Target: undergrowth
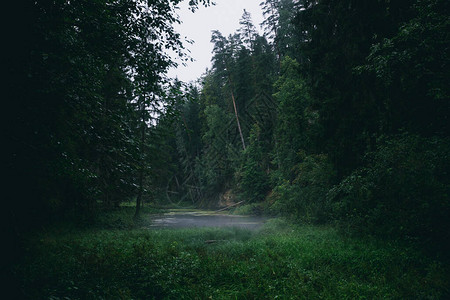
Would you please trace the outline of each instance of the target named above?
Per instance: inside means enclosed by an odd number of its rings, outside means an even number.
[[[419,252],[396,243],[343,237],[334,228],[313,226],[296,226],[279,219],[270,220],[258,232],[235,228],[155,229],[140,229],[142,223],[132,225],[127,218],[116,228],[101,226],[91,229],[65,231],[48,230],[29,239],[24,259],[14,269],[15,276],[20,282],[22,296],[28,299],[446,299],[449,295],[448,285],[449,275],[447,267],[438,261],[425,257]]]

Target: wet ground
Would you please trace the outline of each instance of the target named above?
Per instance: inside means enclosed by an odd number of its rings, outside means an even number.
[[[209,211],[204,211],[197,210],[193,211],[172,211],[152,217],[151,227],[158,228],[181,228],[204,227],[237,227],[249,229],[257,229],[264,224],[267,218],[255,216],[250,216],[232,215],[217,213]]]

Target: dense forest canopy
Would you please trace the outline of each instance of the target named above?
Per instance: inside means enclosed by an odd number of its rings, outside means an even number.
[[[7,150],[6,163],[10,196],[6,199],[8,220],[18,233],[32,225],[59,219],[89,220],[96,212],[116,207],[125,201],[136,200],[136,217],[143,202],[181,204],[187,202],[200,207],[217,207],[226,203],[244,201],[257,212],[280,214],[304,223],[335,224],[347,232],[417,241],[439,251],[445,250],[449,238],[450,194],[449,83],[450,3],[445,0],[374,1],[370,0],[266,0],[261,3],[265,18],[263,35],[258,34],[248,12],[244,10],[237,33],[224,37],[220,31],[212,32],[211,41],[214,46],[211,68],[195,86],[168,79],[164,74],[174,63],[167,53],[168,48],[185,57],[184,43],[172,26],[178,21],[174,9],[180,1],[100,0],[94,1],[41,0],[24,2],[17,33],[13,34],[6,69],[9,75],[6,108]],[[192,9],[210,1],[189,1]]]

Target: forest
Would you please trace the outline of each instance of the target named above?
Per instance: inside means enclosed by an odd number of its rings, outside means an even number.
[[[260,4],[266,20],[256,25],[245,9],[236,32],[226,37],[220,31],[211,32],[212,66],[195,82],[186,83],[167,77],[167,70],[177,64],[167,51],[175,52],[182,60],[189,61],[188,45],[173,27],[180,22],[174,9],[183,0],[38,0],[17,2],[9,18],[14,26],[7,34],[5,67],[7,83],[3,121],[6,134],[4,224],[7,231],[3,268],[9,285],[27,299],[208,299],[274,299],[277,292],[282,299],[445,299],[450,296],[450,196],[450,2],[446,0],[265,0]],[[254,238],[245,231],[149,232],[132,231],[157,209],[187,208],[210,210],[232,207],[236,213],[277,218],[266,230],[275,236]],[[309,264],[324,263],[310,270],[308,262],[295,277],[287,266],[290,258],[299,263],[303,259],[293,245],[304,236],[302,252],[316,249],[309,235],[322,241],[320,253]],[[280,262],[275,268],[260,269],[281,282],[256,284],[259,274],[249,267],[253,258],[264,267]],[[233,234],[236,247],[219,245],[214,248],[190,244],[211,234],[210,240],[221,241]],[[68,275],[79,259],[87,263],[84,275]],[[190,274],[194,269],[203,274],[223,272],[228,280]],[[189,0],[191,9],[212,5],[209,0]],[[349,266],[354,249],[360,259],[355,270]],[[88,230],[99,227],[114,228],[98,236]],[[241,262],[241,277],[227,269]],[[218,290],[238,277],[252,288],[235,283]],[[86,288],[90,283],[79,278],[99,280],[98,286]],[[158,266],[174,267],[171,277]],[[352,281],[350,274],[364,278],[364,284]],[[61,262],[58,270],[49,270],[53,261]],[[271,257],[268,248],[283,247]],[[73,257],[66,253],[64,246],[73,248]],[[101,222],[106,215],[112,219],[106,225]],[[285,240],[275,240],[278,229]],[[109,264],[105,252],[115,257]],[[55,284],[58,276],[68,282]],[[298,281],[310,286],[299,289]],[[206,294],[188,294],[196,289]],[[171,258],[178,263],[167,266]],[[160,238],[160,244],[149,243]],[[397,264],[395,272],[388,267]]]

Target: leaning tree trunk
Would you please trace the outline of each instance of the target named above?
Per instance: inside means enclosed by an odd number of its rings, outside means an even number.
[[[228,80],[230,85],[232,100],[234,108],[235,115],[239,132],[243,148],[244,151],[246,149],[245,142],[241,128],[239,119],[238,114],[236,103],[233,90],[233,85],[230,74],[228,74]],[[228,70],[228,67],[227,68]]]

